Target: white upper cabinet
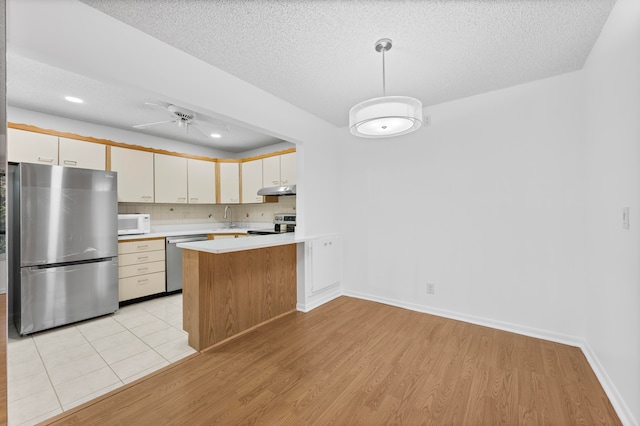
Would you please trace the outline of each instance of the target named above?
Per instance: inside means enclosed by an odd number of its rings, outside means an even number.
[[[187,203],[187,158],[161,154],[154,154],[155,199],[155,203]]]
[[[188,159],[187,165],[188,173],[188,203],[193,204],[216,204],[216,163],[211,161],[207,161],[192,159]]]
[[[241,163],[242,181],[241,180],[242,191],[242,197],[241,199],[243,204],[252,203],[262,203],[265,197],[257,195],[258,190],[263,187],[263,166],[261,158],[260,160],[254,160]]]
[[[280,184],[280,156],[274,156],[270,157],[263,158],[263,181],[264,187],[279,186]]]
[[[220,204],[232,204],[240,202],[240,176],[239,163],[231,162],[220,162],[219,165],[220,193]]]
[[[102,144],[88,142],[80,140],[64,138],[59,138],[59,164],[68,167],[74,167],[99,170],[105,170],[106,166],[106,146]]]
[[[20,162],[58,165],[58,137],[41,133],[32,132],[9,128],[7,134],[7,142],[8,160],[11,162]]]
[[[111,170],[118,172],[118,202],[154,203],[154,157],[153,153],[139,150],[116,147],[111,147]]]
[[[8,133],[8,157],[10,162],[19,162],[34,163],[101,170],[105,170],[106,164],[106,145],[67,138],[62,138],[52,135],[9,128]]]
[[[296,183],[296,161],[295,152],[286,154],[269,157],[263,159],[263,183],[265,187],[287,185],[292,185]]]
[[[296,152],[285,154],[280,156],[280,173],[281,185],[292,185],[296,184]]]

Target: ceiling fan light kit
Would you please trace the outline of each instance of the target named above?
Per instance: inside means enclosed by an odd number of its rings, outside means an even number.
[[[371,138],[380,138],[397,136],[415,131],[422,126],[423,115],[421,102],[417,99],[405,96],[386,96],[385,73],[385,61],[384,53],[393,47],[390,39],[382,39],[377,41],[375,47],[376,51],[382,53],[383,61],[383,97],[373,98],[360,103],[351,108],[349,115],[349,126],[351,133],[358,137]]]

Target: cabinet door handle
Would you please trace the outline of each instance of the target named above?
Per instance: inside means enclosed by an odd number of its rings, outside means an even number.
[[[44,157],[40,157],[39,155],[38,160],[39,162],[52,163],[53,163],[53,158]]]
[[[198,201],[198,198],[192,197],[189,199],[192,201]]]
[[[282,184],[287,184],[288,182],[288,180],[282,180],[282,182],[281,180]]]
[[[177,202],[186,202],[186,198],[184,197],[178,197],[177,200]]]
[[[280,183],[280,181],[275,180],[273,181],[272,181],[274,185],[279,185]]]
[[[76,166],[77,165],[77,161],[71,160],[64,160],[63,164],[64,163],[66,165]]]

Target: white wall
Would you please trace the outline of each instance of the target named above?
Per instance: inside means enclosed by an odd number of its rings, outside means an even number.
[[[585,287],[587,320],[586,340],[614,386],[628,405],[629,417],[634,416],[636,425],[640,420],[640,2],[633,0],[618,0],[612,13],[584,68],[586,88],[586,124],[587,196],[587,283]],[[629,231],[622,228],[622,209],[629,205],[631,224]],[[628,424],[635,422],[629,418]]]
[[[516,329],[557,338],[584,334],[584,197],[584,177],[581,87],[580,74],[573,73],[430,108],[433,125],[412,134],[389,140],[351,140],[348,145],[350,163],[344,179],[350,187],[344,197],[345,209],[350,215],[343,230],[349,268],[346,272],[345,286],[350,292],[398,301],[420,307],[510,324]],[[436,295],[426,295],[426,282],[436,284]]]

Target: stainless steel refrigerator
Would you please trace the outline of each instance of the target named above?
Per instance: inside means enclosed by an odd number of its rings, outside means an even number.
[[[9,215],[10,239],[13,274],[10,278],[13,291],[14,319],[18,332],[23,335],[114,312],[118,309],[117,207],[117,176],[115,172],[23,163],[12,169],[10,186],[13,208]]]

